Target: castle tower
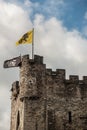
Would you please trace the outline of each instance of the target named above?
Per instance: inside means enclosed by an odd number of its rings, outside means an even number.
[[[79,76],[75,75],[70,75],[68,80],[65,77],[65,70],[63,69],[57,69],[56,71],[52,71],[52,69],[46,69],[46,65],[43,62],[43,57],[35,55],[34,59],[30,59],[29,56],[30,55],[26,55],[21,57],[20,61],[20,57],[5,61],[5,68],[11,67],[15,67],[15,66],[19,67],[20,71],[20,77],[19,81],[15,81],[12,85],[11,92],[12,90],[11,101],[11,125],[10,130],[87,130],[87,76],[83,76],[83,80],[79,80]]]
[[[11,126],[10,130],[44,130],[46,126],[45,119],[46,118],[45,113],[45,93],[46,93],[45,90],[45,65],[43,63],[43,57],[34,55],[34,61],[33,59],[29,59],[29,57],[30,56],[26,55],[22,57],[21,64],[19,68],[20,70],[20,80],[13,83],[12,86],[12,90],[11,88],[12,93],[11,110]]]

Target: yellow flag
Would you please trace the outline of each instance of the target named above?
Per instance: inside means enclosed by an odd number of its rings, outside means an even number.
[[[16,42],[16,45],[25,44],[31,44],[33,40],[33,30],[32,30],[28,32],[23,35],[20,39],[20,40]]]

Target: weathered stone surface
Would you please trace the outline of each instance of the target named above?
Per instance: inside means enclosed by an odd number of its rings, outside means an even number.
[[[20,79],[18,83],[18,81],[13,83],[12,85],[11,112],[11,125],[10,130],[87,130],[87,76],[83,76],[83,80],[79,80],[78,76],[71,75],[68,80],[65,77],[65,70],[61,69],[57,69],[56,71],[52,71],[52,69],[46,69],[46,65],[44,64],[43,63],[43,57],[35,55],[34,59],[29,59],[29,58],[28,54],[22,57],[22,59],[20,69]]]

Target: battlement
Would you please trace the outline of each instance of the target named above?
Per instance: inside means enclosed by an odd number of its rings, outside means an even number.
[[[59,74],[64,75],[65,75],[65,69],[56,69],[56,71],[52,71],[52,69],[46,69],[46,74],[49,75],[61,75]]]
[[[65,70],[63,69],[56,69],[56,71],[52,71],[52,69],[46,69],[46,75],[49,76],[53,77],[53,81],[54,79],[54,77],[58,80],[55,82],[59,81],[64,82],[65,78]]]
[[[70,83],[77,84],[75,83],[82,84],[87,84],[87,76],[83,76],[82,79],[83,80],[80,80],[78,75],[69,75],[69,79],[66,79],[67,84],[68,83]]]
[[[79,80],[79,76],[77,75],[70,75],[69,78],[69,80],[74,81],[78,81]]]
[[[11,90],[12,92],[12,98],[15,99],[16,99],[19,93],[19,81],[14,81],[16,82],[13,82]]]
[[[83,76],[83,81],[86,85],[87,83],[87,76]]]
[[[29,55],[26,55],[22,56],[22,63],[25,62],[29,62]]]
[[[46,74],[48,75],[52,75],[52,69],[46,69]]]
[[[51,70],[53,69],[47,68],[46,71],[46,75],[49,76],[56,76],[58,80],[58,78],[59,78],[66,81],[66,83],[72,84],[70,83],[77,84],[85,84],[83,83],[87,84],[87,76],[83,76],[81,81],[79,78],[79,75],[69,75],[69,79],[66,79],[66,73],[65,69],[56,69],[56,71]]]
[[[35,55],[34,54],[34,59],[32,59],[28,56],[30,55],[24,55],[23,57],[22,55],[20,62],[21,62],[20,67],[20,79],[18,83],[18,81],[14,82],[12,85],[12,89],[11,89],[13,97],[16,97],[18,95],[19,91],[19,83],[20,81],[20,95],[25,97],[25,96],[29,97],[33,97],[38,95],[39,92],[41,94],[40,97],[42,96],[42,93],[44,89],[44,87],[43,88],[39,86],[44,86],[46,86],[42,84],[45,83],[46,80],[47,81],[47,85],[49,85],[53,87],[54,87],[55,90],[58,89],[59,93],[60,91],[57,87],[56,89],[56,85],[60,86],[61,90],[63,88],[67,89],[68,92],[72,85],[72,87],[74,91],[73,92],[73,96],[76,92],[76,88],[75,90],[76,86],[79,90],[80,87],[82,89],[84,85],[86,88],[87,82],[87,76],[83,76],[83,78],[84,79],[80,80],[78,75],[69,75],[69,79],[66,79],[66,73],[65,69],[57,69],[54,71],[50,68],[46,68],[45,64],[43,62],[43,56]],[[13,58],[11,63],[13,63],[14,59]],[[43,81],[41,80],[44,79],[45,81]],[[19,63],[17,59],[16,61]],[[16,58],[18,59],[21,57]],[[61,94],[63,92],[62,90]]]
[[[13,89],[18,89],[19,87],[19,81],[16,81],[12,83],[12,86],[11,91],[15,90]]]
[[[45,129],[52,130],[72,130],[84,130],[82,129],[87,130],[87,117],[86,120],[83,120],[86,116],[83,115],[87,115],[87,76],[83,76],[83,80],[80,80],[78,75],[70,75],[68,80],[67,78],[66,80],[66,74],[65,69],[56,69],[54,72],[51,68],[46,68],[45,64],[43,62],[43,58],[42,56],[34,55],[34,59],[30,59],[29,55],[23,55],[25,56],[20,56],[6,61],[4,66],[5,68],[14,67],[19,67],[20,73],[19,81],[17,81],[13,82],[11,90],[12,93],[11,98],[11,125],[11,129],[10,130],[38,130],[47,130]]]
[[[34,62],[38,64],[43,64],[43,57],[38,55],[34,55]]]
[[[86,81],[87,81],[87,76],[83,76],[83,80]]]
[[[79,78],[79,75],[69,75],[69,79],[72,83],[73,80],[73,82],[78,81],[82,82],[83,81],[85,83],[87,83],[87,76],[83,76],[81,81]]]
[[[34,59],[30,59],[29,56],[30,55],[26,55],[22,56],[22,65],[28,64],[29,63],[42,64],[43,64],[43,57],[38,55],[34,55]]]

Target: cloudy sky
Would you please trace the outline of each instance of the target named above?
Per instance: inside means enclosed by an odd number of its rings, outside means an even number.
[[[44,63],[46,63],[48,68],[49,67],[54,69],[52,70],[58,69],[56,68],[66,69],[66,76],[68,79],[69,75],[80,75],[81,80],[83,75],[87,75],[87,0],[33,0],[0,0],[0,130],[9,130],[10,126],[10,95],[11,95],[10,91],[12,82],[19,79],[19,69],[17,68],[3,69],[3,62],[8,59],[21,55],[28,54],[30,54],[30,58],[31,56],[31,45],[21,45],[16,47],[15,43],[23,34],[30,30],[34,27],[35,29],[34,37],[35,49],[35,54],[39,55],[44,56]]]

